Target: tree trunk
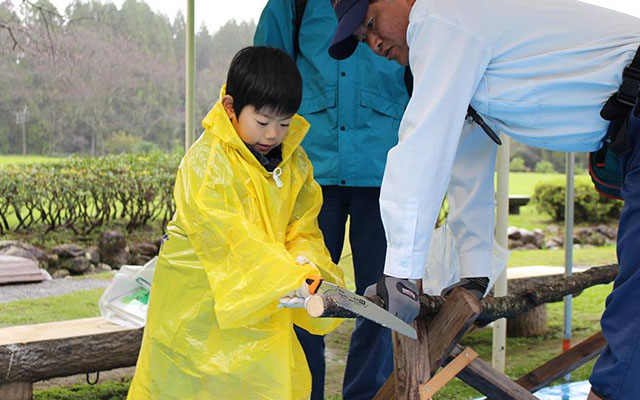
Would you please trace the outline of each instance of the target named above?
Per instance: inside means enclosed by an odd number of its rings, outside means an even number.
[[[26,121],[23,121],[22,126],[22,154],[25,155],[27,154],[26,139]]]
[[[507,335],[510,337],[532,337],[545,335],[548,331],[546,305],[544,304],[534,308],[531,310],[524,313],[508,319],[507,322]]]
[[[0,384],[0,399],[7,400],[31,400],[33,397],[33,386],[31,382],[9,382],[11,383]]]

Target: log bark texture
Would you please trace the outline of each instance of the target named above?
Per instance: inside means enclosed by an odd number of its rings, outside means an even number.
[[[509,318],[530,310],[542,304],[560,301],[566,296],[570,294],[574,295],[592,286],[612,282],[618,274],[618,264],[612,264],[604,266],[593,267],[585,271],[566,278],[559,278],[556,282],[545,284],[536,285],[533,289],[529,289],[519,293],[497,298],[486,298],[482,301],[483,311],[476,321],[477,325],[483,326],[500,318]]]
[[[94,335],[73,337],[62,340],[58,339],[23,343],[7,344],[0,347],[0,385],[9,382],[29,382],[90,372],[107,370],[135,365],[141,344],[142,334],[142,329],[136,330],[126,330]]]
[[[428,335],[427,330],[428,328],[426,320],[415,320],[412,325],[416,330],[418,339],[415,340],[400,334],[396,332],[392,332],[392,336],[394,355],[394,364],[395,390],[395,399],[410,400],[421,400],[419,389],[421,385],[430,379],[430,363]]]
[[[406,374],[397,374],[399,369],[404,370],[412,368],[410,364],[395,358],[396,369],[374,397],[375,400],[388,400],[409,398],[404,391],[412,387],[412,396],[419,394],[419,388],[415,386],[423,383],[438,369],[467,331],[481,310],[479,301],[472,295],[460,288],[455,288],[447,299],[440,313],[432,318],[419,319],[413,323],[418,335],[418,341],[407,339],[410,350],[402,350],[402,354],[408,354],[419,361],[417,376],[422,376],[423,380],[408,381]],[[402,376],[405,381],[399,388],[396,382],[396,376]]]
[[[562,277],[551,283],[537,285],[533,288],[524,290],[518,293],[496,298],[492,297],[485,298],[481,301],[482,311],[474,323],[479,326],[484,326],[493,321],[502,318],[510,318],[528,311],[542,304],[560,301],[569,294],[575,295],[587,288],[600,284],[605,284],[611,282],[616,278],[618,271],[618,264],[612,264],[598,267],[593,267],[581,273],[575,274],[567,278]],[[423,294],[420,297],[420,313],[418,318],[422,319],[437,313],[444,303],[444,298],[440,296],[431,296]],[[357,316],[352,312],[339,307],[321,315],[325,317],[354,318]],[[384,303],[380,297],[373,296],[367,298],[379,306],[384,307]]]

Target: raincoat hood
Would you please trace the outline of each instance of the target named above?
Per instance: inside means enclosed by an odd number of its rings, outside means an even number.
[[[241,153],[247,161],[256,159],[237,133],[225,111],[221,101],[222,97],[226,95],[226,85],[222,85],[218,101],[205,117],[202,122],[202,126],[205,130],[204,134],[212,134],[218,137],[224,142]],[[309,129],[310,125],[305,119],[295,113],[291,120],[288,133],[282,143],[282,152],[283,162],[287,160],[300,145]]]

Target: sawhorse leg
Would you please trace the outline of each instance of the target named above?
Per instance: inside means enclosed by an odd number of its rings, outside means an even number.
[[[420,385],[425,383],[442,364],[467,331],[481,310],[480,302],[472,295],[460,288],[455,288],[447,298],[439,312],[429,320],[425,319],[414,322],[414,326],[418,334],[418,340],[414,340],[394,334],[394,354],[395,370],[373,399],[382,400],[398,399],[415,400],[420,399]]]

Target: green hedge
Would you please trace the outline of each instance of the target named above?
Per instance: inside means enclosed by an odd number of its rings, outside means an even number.
[[[597,223],[619,218],[623,203],[622,201],[609,199],[598,194],[588,177],[577,177],[575,183],[574,220],[577,222],[586,222]],[[558,180],[538,183],[535,187],[532,202],[538,211],[547,214],[552,217],[554,221],[560,221],[564,220],[565,205],[565,188],[566,180]]]
[[[174,211],[172,194],[179,157],[156,152],[147,154],[108,156],[97,158],[71,158],[60,163],[24,165],[8,165],[0,167],[0,233],[12,230],[16,231],[42,225],[46,226],[46,232],[63,227],[85,234],[110,221],[124,220],[129,231],[145,225],[152,220],[161,219],[164,225],[170,219]]]

